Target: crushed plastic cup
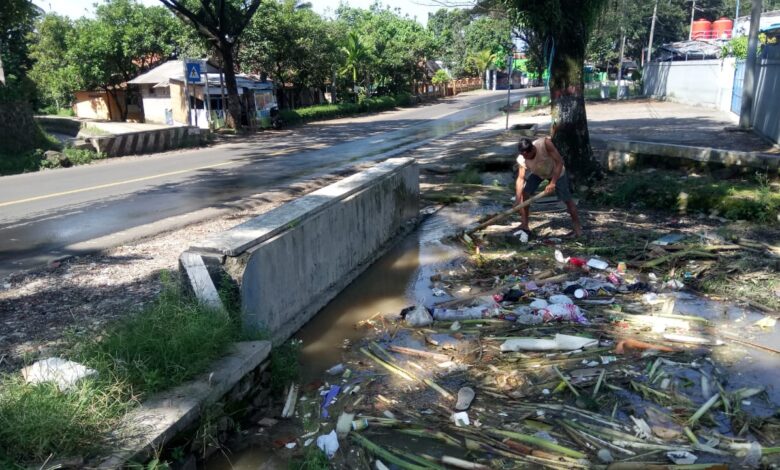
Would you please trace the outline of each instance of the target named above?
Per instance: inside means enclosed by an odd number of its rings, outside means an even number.
[[[572,300],[567,296],[566,295],[562,295],[558,294],[560,295],[555,295],[551,296],[547,299],[550,305],[551,304],[573,304]]]
[[[596,258],[592,258],[587,261],[587,266],[588,266],[592,268],[600,270],[604,270],[608,268],[609,264],[605,261]]]
[[[326,373],[330,375],[338,375],[342,374],[345,370],[345,366],[341,363],[335,365],[328,369],[327,369]]]
[[[561,251],[556,249],[554,253],[554,257],[557,262],[563,264],[567,263],[570,258],[566,257],[564,257]]]
[[[617,268],[617,272],[620,274],[625,274],[627,270],[627,266],[626,263],[621,261],[621,262],[618,263]]]
[[[574,266],[582,268],[583,267],[587,265],[587,261],[582,258],[572,257],[568,259],[568,263]]]
[[[575,290],[573,294],[576,299],[587,299],[589,295],[589,292],[584,289],[580,288]]]

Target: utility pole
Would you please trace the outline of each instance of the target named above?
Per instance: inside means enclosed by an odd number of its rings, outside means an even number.
[[[620,95],[622,80],[622,67],[624,56],[625,40],[626,42],[625,31],[625,0],[621,2],[622,15],[621,16],[621,45],[620,49],[618,66],[617,79],[617,90],[616,99],[620,100]]]
[[[736,24],[736,20],[739,16],[740,12],[740,0],[736,0],[736,8],[734,21]],[[733,36],[733,27],[732,29],[732,38]]]
[[[692,38],[693,23],[694,23],[695,10],[696,0],[693,0],[692,3],[691,16],[689,34],[689,40],[693,39]],[[704,39],[710,39],[705,37]]]
[[[758,38],[762,9],[762,0],[752,0],[750,27],[748,45],[748,52],[745,67],[745,75],[743,85],[743,90],[740,114],[739,127],[745,129],[751,129],[753,122],[753,105],[755,89],[756,74],[755,72],[757,60]]]
[[[512,86],[512,74],[513,58],[513,54],[511,50],[507,56],[507,92],[506,115],[506,120],[505,129],[508,129],[508,125],[510,110],[510,97]]]
[[[655,0],[651,25],[651,27],[648,45],[647,56],[647,60],[648,66],[651,61],[653,40],[655,25],[657,17],[657,12],[658,0]]]

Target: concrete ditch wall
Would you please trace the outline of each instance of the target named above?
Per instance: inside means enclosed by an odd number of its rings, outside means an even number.
[[[179,126],[170,128],[96,137],[90,137],[86,139],[94,147],[96,151],[104,153],[110,157],[115,157],[127,155],[153,153],[172,149],[199,145],[205,143],[208,133],[196,127]]]
[[[214,302],[213,287],[203,288],[205,273],[209,270],[212,281],[224,271],[239,284],[244,324],[248,329],[263,329],[270,333],[274,342],[285,340],[301,327],[366,268],[387,251],[396,239],[412,230],[416,224],[419,210],[419,168],[412,158],[397,158],[387,160],[366,171],[353,175],[193,245],[181,258],[182,270],[196,294],[206,302]],[[206,262],[193,262],[193,257],[199,257]]]

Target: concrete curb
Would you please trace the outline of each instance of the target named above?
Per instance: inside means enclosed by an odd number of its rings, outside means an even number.
[[[748,152],[701,147],[686,146],[677,144],[615,139],[592,136],[592,142],[605,150],[602,163],[611,170],[618,169],[631,165],[639,155],[650,156],[658,156],[691,160],[700,162],[721,164],[725,166],[735,166],[775,170],[780,169],[780,155],[776,155],[758,152]]]
[[[126,415],[114,433],[116,451],[110,456],[99,461],[95,468],[104,469],[119,469],[132,460],[143,461],[164,445],[167,441],[196,422],[203,408],[217,401],[240,382],[242,378],[261,364],[270,354],[272,344],[268,341],[236,342],[230,355],[218,360],[203,374],[194,380],[168,391],[151,397],[138,407]]]
[[[106,136],[89,137],[85,139],[99,152],[105,153],[108,157],[114,157],[135,154],[155,153],[182,147],[197,145],[204,143],[208,133],[196,127],[179,126],[175,127]]]
[[[394,176],[387,171],[392,168],[399,169],[415,164],[414,158],[396,158],[382,162],[371,168],[346,178],[294,200],[226,231],[214,235],[192,245],[189,250],[235,257],[296,225],[306,218],[310,218],[370,186],[375,185],[378,181]]]

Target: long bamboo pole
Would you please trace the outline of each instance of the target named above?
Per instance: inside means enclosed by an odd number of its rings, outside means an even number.
[[[546,195],[546,193],[542,192],[513,207],[512,208],[497,214],[493,216],[485,222],[481,223],[476,227],[466,232],[466,234],[470,235],[498,222],[508,217],[522,209],[527,207],[537,200]]]

